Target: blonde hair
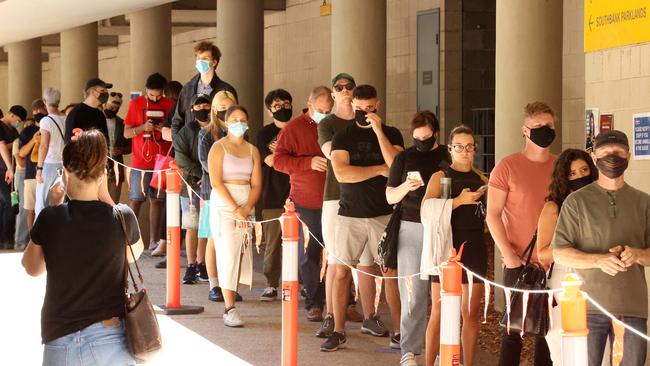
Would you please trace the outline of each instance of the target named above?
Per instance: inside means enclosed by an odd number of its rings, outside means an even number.
[[[237,104],[237,99],[233,93],[227,90],[220,90],[214,95],[211,106],[210,113],[210,124],[206,127],[213,137],[214,141],[216,141],[222,137],[220,131],[220,123],[215,110],[219,104],[223,103],[227,99],[232,100],[233,104]]]
[[[552,116],[555,121],[555,114],[552,108],[548,104],[539,101],[535,101],[526,105],[524,109],[524,118],[530,118],[540,114],[548,114]]]

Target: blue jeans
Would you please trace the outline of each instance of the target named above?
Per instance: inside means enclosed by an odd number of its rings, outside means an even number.
[[[296,204],[296,211],[300,217],[306,224],[312,236],[309,241],[306,254],[304,248],[304,235],[301,224],[300,230],[299,249],[299,258],[300,270],[307,297],[305,301],[305,309],[317,308],[322,310],[324,306],[325,294],[325,284],[320,280],[322,247],[314,238],[323,243],[321,222],[322,214],[322,209],[307,209]]]
[[[588,337],[588,362],[590,366],[600,366],[602,361],[607,340],[609,335],[610,341],[610,347],[614,337],[614,333],[612,325],[612,321],[608,316],[600,314],[587,314],[587,324],[589,332]],[[646,360],[647,344],[645,340],[638,336],[626,330],[624,334],[623,346],[624,352],[620,366],[643,366]],[[623,316],[619,316],[619,320],[647,335],[647,319],[635,317]]]
[[[62,167],[62,163],[44,163],[42,173],[41,171],[41,176],[43,179],[43,184],[37,183],[36,190],[35,217],[38,217],[40,211],[49,205],[49,190],[54,183],[58,176],[57,169]]]
[[[24,245],[28,244],[29,240],[29,233],[27,225],[27,210],[25,210],[23,206],[25,197],[24,192],[25,170],[16,170],[14,177],[16,190],[19,195],[19,211],[18,220],[16,224],[15,243],[17,245]]]
[[[113,326],[105,326],[100,322],[95,323],[81,330],[56,339],[45,344],[43,356],[43,366],[117,366],[136,365],[135,361],[130,354],[127,348],[123,320]]]
[[[421,280],[419,276],[411,277],[412,283],[412,296],[410,304],[408,300],[406,282],[403,278],[398,280],[401,304],[401,318],[400,322],[401,336],[401,350],[402,354],[409,352],[420,354],[424,344],[427,325],[428,305],[430,293],[430,285],[428,280]],[[401,221],[398,239],[397,266],[399,276],[411,275],[420,272],[420,265],[422,254],[422,245],[424,230],[422,223],[407,221]]]

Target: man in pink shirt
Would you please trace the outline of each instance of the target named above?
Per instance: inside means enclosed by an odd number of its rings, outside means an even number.
[[[525,138],[525,145],[523,150],[503,158],[495,167],[490,176],[488,195],[487,223],[495,243],[501,253],[504,265],[503,282],[505,286],[513,286],[525,262],[521,256],[536,230],[537,223],[548,193],[554,163],[556,158],[550,151],[550,147],[555,137],[555,115],[551,107],[542,102],[532,102],[524,108],[524,121],[521,131]],[[499,366],[519,365],[522,345],[521,337],[515,331],[509,335],[505,333],[502,339]],[[536,337],[535,365],[551,365],[549,350],[544,337]],[[536,261],[536,253],[534,249],[532,261]]]
[[[278,171],[288,174],[290,178],[290,197],[296,206],[296,210],[307,225],[313,237],[323,243],[321,223],[323,196],[327,167],[327,160],[321,150],[318,140],[317,124],[331,111],[333,104],[330,89],[324,86],[320,86],[313,89],[308,100],[308,112],[293,119],[281,130],[274,153],[274,168]],[[320,279],[322,246],[313,239],[309,241],[306,252],[302,249],[304,244],[304,237],[308,233],[302,233],[300,240],[299,258],[302,277],[306,292],[305,308],[308,312],[306,317],[310,321],[319,322],[323,320],[322,313],[325,297],[325,291],[324,284]]]

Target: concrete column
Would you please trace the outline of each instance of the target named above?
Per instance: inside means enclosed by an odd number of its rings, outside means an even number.
[[[496,55],[495,78],[495,155],[496,161],[523,148],[524,141],[522,136],[521,127],[523,123],[523,110],[526,104],[533,101],[542,101],[548,103],[553,109],[558,120],[556,124],[556,138],[551,148],[557,153],[561,149],[562,141],[560,119],[562,115],[562,52],[563,30],[563,4],[561,0],[496,0]],[[500,282],[502,277],[501,255],[495,246],[495,278]],[[501,310],[504,306],[504,296],[495,296],[495,308]]]
[[[41,97],[42,89],[41,41],[41,37],[10,44],[6,47],[8,54],[8,104],[5,109],[5,114],[11,105],[20,104],[30,112],[30,107],[33,100]]]
[[[250,136],[252,140],[256,139],[257,133],[263,124],[263,88],[264,84],[263,65],[264,57],[263,50],[264,2],[257,0],[217,0],[217,36],[216,43],[223,55],[217,67],[217,74],[224,80],[230,83],[237,91],[240,104],[246,107],[249,112],[249,125],[251,129]]]
[[[358,84],[370,84],[376,88],[381,102],[380,115],[385,118],[386,103],[386,0],[332,0],[331,35],[331,76],[335,75],[341,72],[346,72],[353,76]]]
[[[538,100],[548,103],[554,110],[558,119],[562,116],[562,61],[563,5],[561,0],[532,0],[528,1],[510,0],[496,0],[496,58],[495,81],[495,116],[496,122],[495,139],[496,161],[523,148],[523,140],[520,127],[523,123],[523,108],[527,103]],[[553,145],[554,152],[561,150],[561,127],[558,122],[556,129],[557,136]]]
[[[165,4],[160,6],[150,8],[129,14],[130,28],[130,68],[131,72],[130,83],[130,91],[143,90],[146,79],[149,75],[158,72],[170,80],[172,72],[171,67],[171,33],[172,27],[171,16],[172,4]]]
[[[61,105],[64,106],[70,103],[79,103],[83,98],[83,89],[88,80],[98,76],[98,41],[97,22],[69,29],[61,32],[61,99]]]

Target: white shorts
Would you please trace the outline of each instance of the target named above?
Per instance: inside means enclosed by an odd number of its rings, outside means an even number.
[[[26,210],[34,211],[35,207],[36,193],[36,179],[26,179],[24,182],[24,192],[23,196],[24,196],[23,208]]]
[[[332,248],[335,238],[335,231],[338,224],[338,218],[339,200],[328,200],[323,202],[321,223],[322,227],[322,237],[328,254],[327,259],[328,263],[332,264],[336,264],[336,262],[332,252]]]

